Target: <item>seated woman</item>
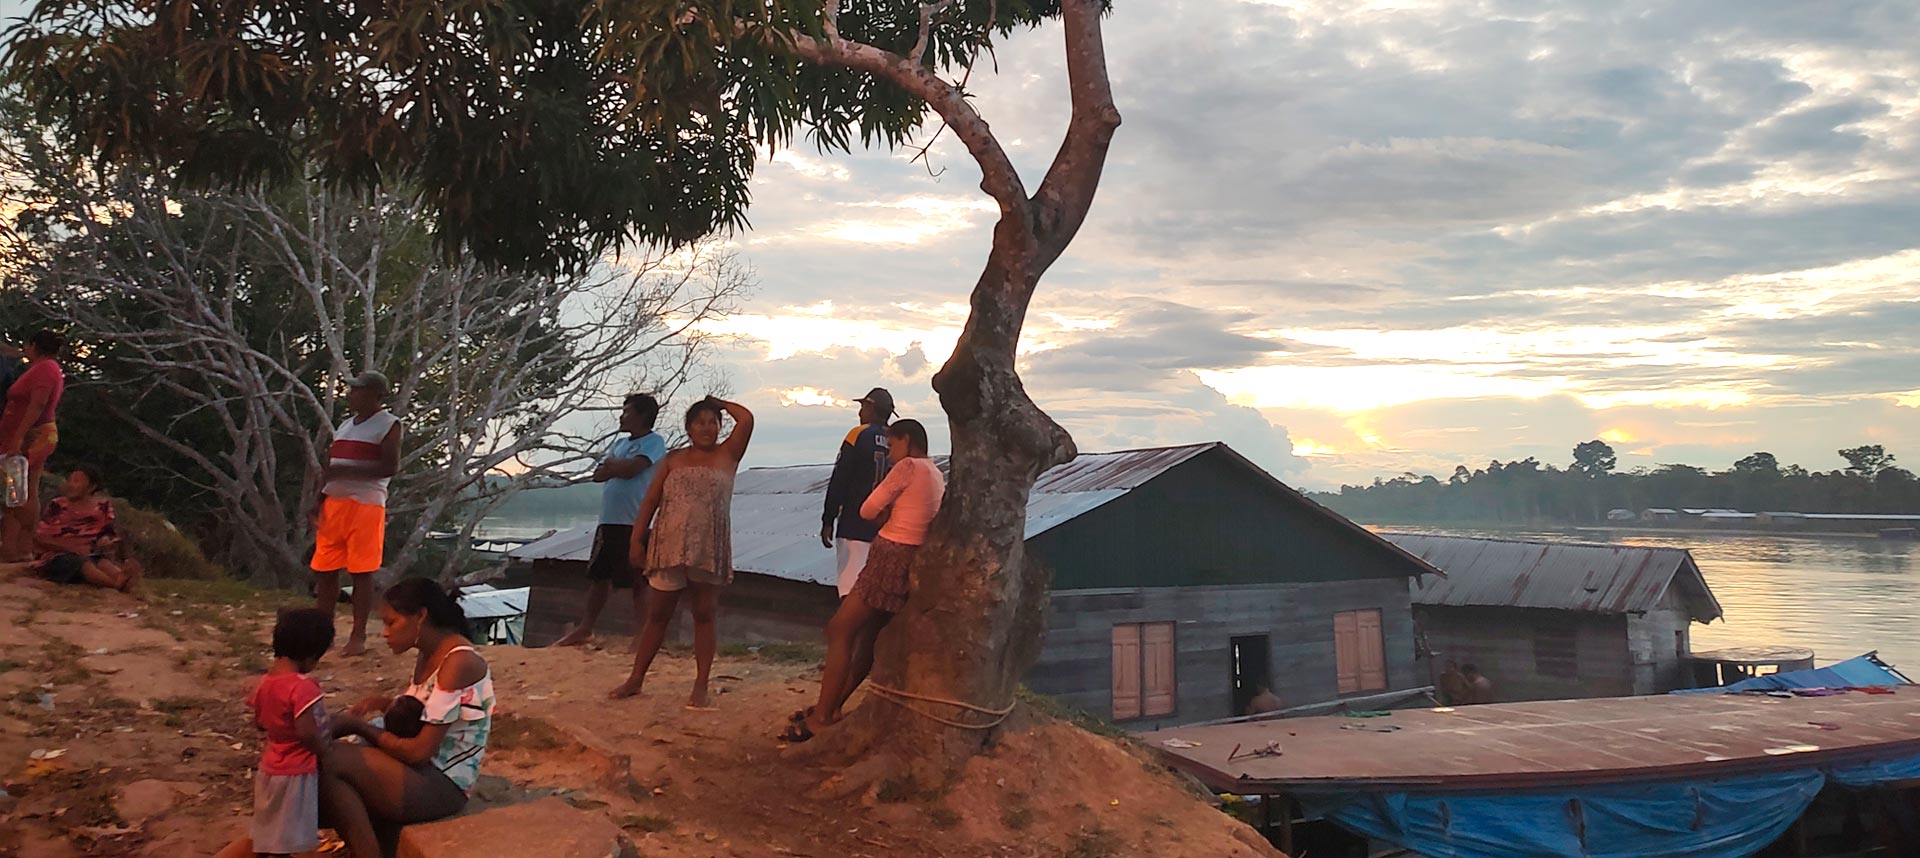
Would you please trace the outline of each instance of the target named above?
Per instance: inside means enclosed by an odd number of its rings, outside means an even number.
[[[370,723],[357,711],[335,717],[331,731],[335,737],[358,736],[364,743],[334,742],[322,760],[320,792],[321,823],[334,829],[355,857],[381,855],[376,828],[433,821],[461,811],[477,778],[490,733],[495,696],[488,663],[473,647],[469,625],[455,597],[429,579],[412,577],[386,590],[382,607],[385,640],[394,653],[418,652],[406,695],[421,701],[420,730],[409,738]]]
[[[97,469],[83,466],[71,472],[62,487],[61,495],[48,503],[34,530],[35,559],[23,564],[5,564],[8,571],[27,571],[61,584],[87,583],[125,592],[134,591],[140,583],[142,571],[139,563],[125,556],[110,499],[100,492],[103,483]]]

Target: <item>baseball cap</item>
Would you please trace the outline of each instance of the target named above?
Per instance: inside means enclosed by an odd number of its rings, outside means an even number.
[[[361,373],[348,381],[348,386],[353,388],[370,387],[376,388],[383,394],[390,390],[390,384],[388,378],[382,373],[370,370]]]
[[[896,413],[895,405],[893,397],[889,391],[883,388],[875,387],[865,396],[854,401],[858,402],[872,404],[882,409],[886,415],[890,416]]]

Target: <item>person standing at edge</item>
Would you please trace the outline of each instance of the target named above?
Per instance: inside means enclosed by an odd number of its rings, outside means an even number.
[[[628,555],[634,526],[657,464],[667,453],[666,441],[654,430],[659,408],[656,398],[648,394],[636,393],[625,397],[619,425],[625,436],[614,439],[606,457],[592,474],[592,481],[604,483],[601,514],[595,534],[588,570],[589,587],[585,612],[579,624],[555,642],[555,646],[581,646],[591,639],[595,625],[613,588],[633,587],[634,615],[637,620],[645,616],[646,587],[635,586]]]
[[[30,339],[22,353],[28,363],[24,370],[8,384],[3,406],[0,410],[0,457],[19,455],[26,457],[28,468],[25,505],[17,508],[0,508],[0,561],[21,561],[30,559],[35,524],[41,514],[40,480],[48,460],[58,444],[56,417],[65,386],[65,375],[57,358],[66,345],[65,336],[50,330],[40,330]]]
[[[831,547],[836,551],[837,589],[842,600],[851,594],[880,526],[861,517],[860,508],[872,491],[886,476],[891,464],[887,434],[888,422],[895,412],[894,400],[889,391],[877,387],[858,400],[860,425],[849,432],[840,446],[827,489],[820,536],[823,547]]]
[[[688,446],[669,453],[662,461],[642,503],[629,549],[629,565],[645,570],[649,588],[642,627],[636,636],[634,667],[628,679],[608,695],[615,700],[638,695],[684,592],[690,596],[697,678],[687,706],[696,710],[710,707],[709,677],[717,646],[717,606],[721,590],[732,582],[731,504],[736,472],[754,432],[755,416],[743,405],[709,396],[689,407],[685,418]],[[732,431],[722,441],[723,414],[733,419]]]
[[[402,428],[400,422],[384,405],[391,384],[380,372],[366,371],[349,381],[347,400],[352,415],[336,429],[320,476],[321,494],[311,513],[317,539],[311,566],[317,577],[317,607],[332,617],[341,590],[340,572],[352,574],[353,626],[343,655],[359,655],[365,651],[366,628],[374,600],[374,574],[382,566],[389,482],[400,466]]]

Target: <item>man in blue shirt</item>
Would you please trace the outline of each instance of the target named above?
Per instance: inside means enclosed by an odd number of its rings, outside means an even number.
[[[874,388],[864,397],[857,400],[861,425],[849,432],[840,446],[827,490],[821,535],[822,545],[836,550],[837,588],[842,599],[848,596],[866,562],[868,550],[878,533],[879,525],[861,518],[859,510],[868,496],[886,475],[890,467],[887,426],[895,412],[894,399],[885,388]]]
[[[595,534],[588,571],[589,589],[582,621],[554,644],[558,646],[579,646],[591,639],[594,627],[613,587],[632,587],[634,575],[627,558],[633,530],[653,475],[655,465],[668,453],[665,439],[653,430],[660,406],[654,397],[640,392],[625,398],[620,420],[621,436],[614,439],[605,458],[592,474],[592,481],[603,483],[602,510]],[[640,615],[644,588],[635,588],[636,617]]]

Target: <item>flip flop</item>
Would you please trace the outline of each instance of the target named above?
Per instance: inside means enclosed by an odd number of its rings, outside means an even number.
[[[816,736],[803,720],[789,725],[778,737],[780,741],[790,744],[800,744],[810,740]]]

